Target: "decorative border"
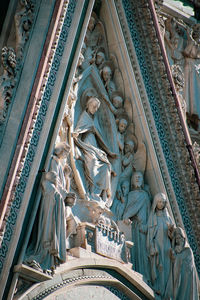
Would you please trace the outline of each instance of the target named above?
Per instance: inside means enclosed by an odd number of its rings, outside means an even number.
[[[42,130],[49,104],[57,73],[58,72],[64,49],[68,36],[77,2],[76,0],[66,0],[64,3],[60,19],[55,35],[54,41],[52,44],[52,48],[49,55],[48,65],[45,71],[44,79],[41,85],[40,93],[41,97],[38,97],[35,107],[35,109],[29,130],[27,139],[25,143],[21,160],[19,167],[17,171],[16,181],[13,187],[13,196],[10,202],[4,219],[3,228],[1,228],[2,241],[0,251],[0,274],[1,274],[8,250],[15,227],[18,212],[20,209],[23,197],[30,172],[39,140],[41,130]]]
[[[35,297],[32,298],[32,300],[39,300],[43,299],[47,296],[51,294],[55,291],[56,291],[61,288],[68,285],[73,284],[77,282],[79,282],[83,280],[92,280],[107,279],[112,279],[112,277],[111,276],[99,275],[85,275],[87,276],[82,276],[74,277],[66,279],[59,283],[57,283],[51,286],[40,293]]]
[[[185,140],[179,118],[173,95],[171,91],[171,87],[166,74],[166,70],[159,43],[154,26],[151,12],[147,1],[121,0],[117,0],[116,5],[123,32],[125,37],[126,43],[138,86],[151,133],[153,138],[154,146],[157,151],[160,165],[164,180],[166,176],[162,170],[163,162],[159,154],[159,146],[155,136],[158,135],[164,155],[174,191],[181,214],[189,242],[193,251],[198,272],[200,273],[200,238],[199,229],[197,226],[200,222],[199,212],[194,210],[195,205],[199,200],[199,189],[195,179],[194,171],[186,146]],[[155,133],[153,128],[148,110],[149,103],[153,115],[157,133]],[[134,58],[134,55],[130,41],[129,33],[133,43],[140,69],[138,71],[137,63]],[[140,72],[142,75],[142,79],[144,83],[149,102],[147,103],[141,83]],[[177,220],[176,208],[172,201],[171,204],[175,219]],[[124,20],[124,15],[129,27]]]

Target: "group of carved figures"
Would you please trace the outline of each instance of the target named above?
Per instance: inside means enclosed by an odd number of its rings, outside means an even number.
[[[131,223],[132,231],[132,239],[134,246],[132,249],[132,261],[134,270],[142,274],[147,283],[152,287],[156,295],[156,299],[198,299],[197,280],[197,276],[194,261],[193,253],[187,241],[185,233],[182,228],[176,227],[172,219],[169,214],[167,207],[167,199],[164,193],[159,193],[154,196],[152,204],[150,194],[144,184],[142,172],[136,172],[132,175],[131,184],[131,191],[129,191],[129,182],[122,182],[124,203],[119,203],[120,219],[124,221],[127,225]]]
[[[91,17],[72,85],[71,92],[59,133],[59,142],[55,147],[48,172],[43,175],[42,186],[42,194],[37,226],[39,229],[35,238],[30,244],[26,256],[26,261],[31,267],[53,270],[59,264],[66,260],[66,249],[70,249],[70,238],[75,235],[79,219],[71,212],[77,198],[75,192],[80,191],[80,186],[84,187],[84,206],[88,200],[88,206],[96,205],[107,211],[113,211],[113,222],[121,220],[132,226],[132,239],[134,243],[132,250],[132,261],[134,270],[142,274],[147,283],[155,290],[156,296],[161,299],[197,299],[197,282],[193,254],[187,242],[184,231],[180,228],[175,226],[167,210],[167,200],[165,195],[161,193],[156,194],[152,204],[149,188],[144,184],[143,175],[145,171],[146,159],[146,154],[144,145],[140,147],[134,133],[132,115],[124,112],[128,110],[132,111],[129,101],[125,102],[127,106],[125,110],[124,91],[122,85],[116,86],[120,71],[114,81],[113,75],[116,70],[112,69],[110,61],[106,61],[105,39],[102,28],[95,18]],[[98,82],[91,89],[92,81],[90,77],[92,72],[94,72]],[[67,157],[71,148],[74,152],[71,156],[72,173]],[[72,178],[78,188],[74,189],[70,183],[70,173],[72,174]],[[92,71],[87,73],[88,67]]]

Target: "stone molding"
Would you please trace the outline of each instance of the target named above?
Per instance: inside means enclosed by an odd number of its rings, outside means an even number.
[[[112,271],[114,271],[125,279],[127,283],[131,284],[134,287],[143,295],[144,299],[154,299],[154,294],[147,284],[142,280],[142,276],[136,272],[126,267],[125,265],[113,260],[105,258],[102,259],[98,258],[81,258],[70,260],[59,268],[57,270],[55,276],[51,280],[38,284],[34,286],[23,295],[20,299],[26,300],[27,299],[41,299],[66,286],[70,286],[88,284],[88,283],[104,285],[105,286],[114,285],[119,287],[123,291],[127,291],[126,285],[121,283],[114,275]],[[129,295],[134,294],[129,287]],[[111,274],[108,273],[111,269]]]
[[[0,260],[0,275],[5,279],[8,274],[6,272],[2,272],[8,261],[7,257],[14,250],[10,246],[13,242],[16,225],[22,202],[33,163],[42,129],[49,105],[53,87],[56,79],[56,75],[59,69],[60,63],[69,32],[76,6],[76,1],[61,0],[57,2],[54,11],[41,58],[36,77],[30,98],[26,114],[18,141],[18,145],[15,151],[9,175],[4,192],[1,203],[3,211],[1,222],[1,237]],[[12,264],[12,258],[9,258],[9,264]],[[2,285],[2,289],[0,295],[3,293],[3,285],[5,281]],[[5,268],[9,269],[9,265]]]

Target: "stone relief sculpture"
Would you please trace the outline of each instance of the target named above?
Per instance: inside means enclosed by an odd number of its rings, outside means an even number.
[[[170,257],[172,261],[171,277],[168,283],[165,299],[181,299],[185,300],[191,299],[195,300],[199,299],[198,294],[197,274],[195,267],[193,254],[191,249],[186,239],[186,235],[183,229],[179,227],[174,229],[173,238],[173,247],[171,250]]]
[[[184,85],[185,84],[184,79],[184,75],[182,70],[180,66],[176,64],[171,66],[172,74],[174,81],[176,89],[182,110],[184,116],[186,119],[186,112],[187,110],[186,103],[185,99],[184,99],[182,94]]]
[[[2,48],[1,53],[2,66],[0,71],[2,75],[0,77],[0,140],[3,136],[3,133],[5,129],[6,123],[7,118],[9,113],[9,107],[12,103],[12,99],[19,77],[22,66],[22,61],[24,49],[27,42],[29,38],[30,32],[34,19],[34,1],[30,0],[26,1],[24,0],[20,0],[13,20],[15,28],[15,30],[8,31],[13,27],[7,28],[7,37],[8,45],[6,45]],[[9,46],[10,42],[11,40],[11,46]]]
[[[49,270],[53,272],[56,266],[66,261],[66,252],[75,246],[79,247],[83,245],[78,242],[87,240],[88,244],[93,242],[97,228],[99,241],[95,242],[100,249],[96,253],[125,262],[130,260],[121,258],[126,243],[125,236],[118,227],[120,221],[131,226],[133,247],[129,247],[133,269],[142,274],[145,281],[154,289],[157,298],[177,297],[181,291],[183,285],[189,278],[183,276],[186,268],[190,268],[192,276],[195,269],[190,251],[184,239],[184,244],[180,247],[178,239],[174,235],[174,246],[172,241],[174,226],[166,207],[167,200],[165,194],[159,193],[154,197],[152,207],[150,189],[144,182],[147,158],[147,148],[144,142],[135,133],[132,102],[126,95],[124,89],[123,79],[114,55],[109,54],[106,44],[105,34],[103,26],[96,16],[92,15],[78,61],[57,139],[57,143],[50,161],[49,171],[44,174],[42,182],[42,195],[40,208],[37,221],[39,230],[36,239],[30,244],[26,254],[26,264],[38,270]],[[171,19],[166,26],[170,36],[173,63],[180,62],[182,58],[176,50],[177,36],[176,25]],[[181,96],[183,81],[180,65],[172,65],[172,71],[177,89]],[[102,243],[103,239],[113,243],[112,253],[107,253],[107,244]],[[91,208],[93,216],[88,220],[84,213]],[[93,223],[88,226],[83,235],[82,226],[83,222]],[[117,255],[116,244],[121,247]],[[188,287],[185,293],[192,290]]]
[[[183,60],[183,55],[182,53],[184,40],[183,38],[184,32],[183,30],[178,23],[174,18],[168,17],[165,21],[165,33],[164,38],[166,46],[167,54],[168,54],[168,58],[170,65],[177,64],[182,64]]]
[[[147,250],[146,246],[147,232],[147,223],[151,205],[150,195],[144,190],[144,185],[143,174],[138,171],[133,174],[131,181],[131,190],[128,195],[128,199],[126,207],[123,216],[124,222],[129,223],[131,219],[132,225],[132,239],[134,246],[132,249],[132,256],[133,268],[138,272],[144,275],[145,280],[149,282],[149,268]]]
[[[148,221],[147,238],[147,249],[150,262],[151,270],[151,281],[153,288],[157,294],[163,299],[166,289],[170,274],[170,257],[169,255],[171,247],[171,241],[174,225],[166,207],[167,201],[166,195],[162,193],[157,193],[154,197]]]
[[[95,13],[93,12],[89,22],[85,38],[85,42],[86,48],[84,55],[85,59],[83,64],[83,68],[86,69],[93,61],[95,57],[95,61],[96,60],[97,48],[103,49],[107,49],[106,36],[103,24],[100,21],[97,17]],[[104,51],[107,53],[107,50]],[[102,52],[101,49],[100,52]]]
[[[29,37],[30,31],[33,21],[33,10],[34,6],[31,0],[26,1],[22,0],[20,2],[19,0],[20,6],[20,7],[17,11],[14,18],[15,22],[16,36],[16,50],[17,56],[20,60],[22,58],[24,49],[24,46],[27,41]]]

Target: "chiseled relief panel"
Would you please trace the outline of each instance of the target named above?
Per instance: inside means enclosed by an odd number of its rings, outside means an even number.
[[[177,228],[169,214],[166,195],[158,190],[154,198],[147,182],[144,182],[148,153],[144,142],[135,132],[135,124],[133,116],[133,105],[126,93],[126,88],[116,55],[109,51],[106,31],[100,19],[93,13],[90,19],[87,31],[81,51],[69,96],[66,100],[66,108],[51,160],[48,172],[44,173],[42,183],[42,195],[39,214],[37,235],[29,244],[24,261],[28,266],[38,271],[42,271],[53,276],[55,268],[66,261],[66,249],[68,258],[72,256],[81,257],[81,248],[85,249],[84,256],[91,252],[120,261],[128,265],[132,264],[132,268],[143,275],[144,281],[155,291],[155,295],[161,299],[189,299],[192,292],[197,297],[197,286],[193,255],[187,243],[185,235],[181,228]]]

